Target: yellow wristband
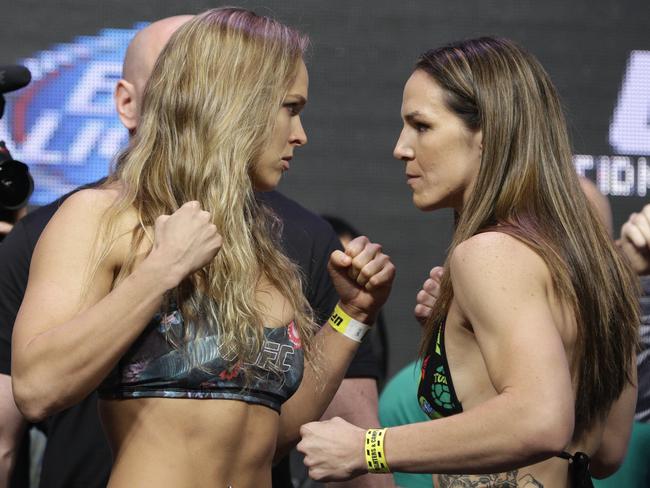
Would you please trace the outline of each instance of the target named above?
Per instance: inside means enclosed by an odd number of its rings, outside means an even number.
[[[329,317],[328,322],[332,328],[349,338],[357,342],[361,343],[367,331],[371,327],[356,320],[351,317],[337,304],[331,316]]]
[[[384,448],[384,440],[387,428],[382,429],[368,429],[365,436],[365,456],[369,473],[389,473],[390,471],[385,457]]]

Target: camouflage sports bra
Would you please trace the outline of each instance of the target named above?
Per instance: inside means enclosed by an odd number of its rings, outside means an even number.
[[[169,340],[170,336],[183,337],[183,317],[178,309],[172,309],[154,316],[143,333],[133,344],[98,389],[99,397],[105,399],[120,399],[150,397],[208,399],[228,399],[263,405],[279,412],[282,404],[298,389],[302,378],[304,361],[300,339],[293,321],[285,327],[272,328],[266,327],[264,331],[265,339],[261,350],[253,364],[237,365],[227,360],[227,349],[217,336],[208,336],[185,341],[180,348],[174,347]],[[247,382],[242,368],[250,368],[251,372]]]

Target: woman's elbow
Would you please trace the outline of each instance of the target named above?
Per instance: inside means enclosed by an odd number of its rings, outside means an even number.
[[[594,478],[599,479],[603,479],[608,477],[614,474],[620,467],[624,458],[622,457],[618,458],[602,459],[595,458],[591,459],[590,466],[590,473]]]
[[[12,384],[14,400],[18,409],[21,413],[29,422],[34,423],[40,422],[57,411],[58,400],[52,396],[43,385],[18,376],[12,376]]]
[[[615,473],[621,466],[626,456],[628,444],[628,436],[611,436],[611,438],[603,442],[597,452],[592,456],[590,470],[594,477],[600,479],[608,477]]]
[[[544,411],[539,411],[527,417],[527,427],[522,430],[527,433],[524,440],[524,449],[528,450],[532,459],[540,461],[556,455],[565,450],[572,440],[574,429],[574,416],[573,411],[565,408],[558,409],[544,409]]]

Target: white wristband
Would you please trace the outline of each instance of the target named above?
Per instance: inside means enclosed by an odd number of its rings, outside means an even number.
[[[370,328],[371,327],[352,318],[337,304],[331,316],[329,317],[328,322],[333,329],[347,337],[357,342],[361,343],[365,335]]]

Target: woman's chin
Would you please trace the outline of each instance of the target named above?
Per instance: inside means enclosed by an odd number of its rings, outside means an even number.
[[[256,192],[267,192],[276,190],[278,185],[280,181],[279,177],[277,181],[253,181],[253,187]]]
[[[419,210],[424,212],[428,212],[439,209],[445,207],[445,205],[438,201],[432,201],[429,199],[418,198],[418,196],[414,194],[412,199],[415,207]]]

